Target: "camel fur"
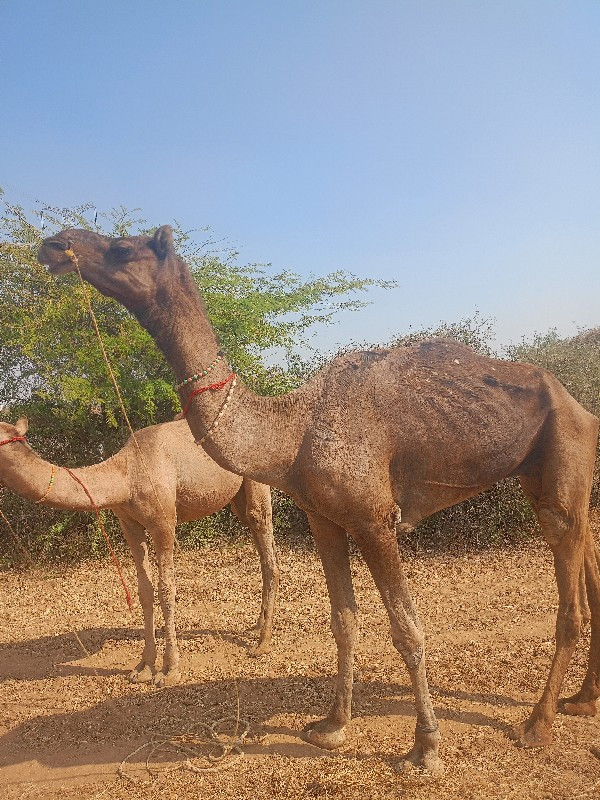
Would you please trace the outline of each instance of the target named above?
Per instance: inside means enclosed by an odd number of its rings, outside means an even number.
[[[273,537],[270,491],[268,487],[224,470],[195,445],[186,421],[174,421],[141,429],[112,457],[100,463],[72,471],[88,489],[98,508],[110,508],[117,517],[133,557],[137,574],[139,599],[143,610],[145,642],[141,660],[128,676],[133,683],[152,682],[159,687],[180,681],[179,654],[175,624],[175,574],[173,556],[176,523],[201,519],[223,508],[229,503],[234,513],[250,531],[259,555],[263,580],[261,611],[256,627],[260,633],[258,643],[250,652],[256,655],[269,652],[275,599],[280,577]],[[63,469],[55,467],[53,485],[48,493],[53,465],[43,459],[25,442],[18,441],[0,447],[0,483],[21,496],[33,501],[42,501],[44,505],[64,509],[91,510],[90,502],[81,486]],[[158,595],[164,619],[165,645],[162,670],[156,671],[157,651],[154,616],[154,593],[149,560],[147,532],[152,539],[158,568]],[[0,441],[26,435],[27,418],[20,418],[15,426],[0,421]]]
[[[424,635],[402,566],[396,538],[396,523],[411,527],[432,513],[476,495],[507,476],[518,476],[538,516],[544,536],[552,550],[559,598],[555,652],[545,689],[526,722],[513,733],[524,748],[549,744],[563,679],[584,622],[591,616],[591,641],[588,670],[580,692],[564,705],[568,713],[592,713],[600,690],[600,582],[597,554],[588,523],[588,508],[599,420],[581,407],[549,372],[533,366],[487,358],[456,342],[436,339],[415,346],[354,352],[337,357],[302,388],[281,397],[259,397],[238,381],[235,390],[207,391],[191,400],[187,418],[194,436],[223,468],[286,491],[306,510],[323,565],[331,603],[331,625],[338,652],[338,673],[333,705],[325,719],[309,724],[305,734],[310,741],[327,749],[342,745],[351,713],[354,647],[357,633],[356,608],[349,561],[348,535],[354,539],[371,572],[389,616],[392,640],[410,675],[416,702],[415,740],[404,762],[422,765],[439,774],[443,767],[438,754],[439,732],[426,678]],[[82,230],[66,230],[43,241],[38,257],[54,275],[79,270],[88,282],[129,309],[153,336],[179,379],[211,362],[220,348],[203,302],[187,266],[175,253],[171,228],[163,226],[152,236],[113,238]],[[222,361],[212,381],[227,377],[230,368]],[[180,389],[181,403],[187,403],[191,391]]]

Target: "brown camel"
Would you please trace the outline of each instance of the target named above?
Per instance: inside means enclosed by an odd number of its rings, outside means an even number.
[[[176,523],[200,519],[223,508],[229,503],[241,522],[249,528],[260,557],[263,584],[261,612],[258,621],[259,641],[251,653],[257,655],[268,652],[279,573],[273,538],[270,491],[268,487],[224,470],[197,447],[185,421],[175,421],[145,428],[136,432],[114,456],[98,464],[71,471],[85,484],[98,508],[110,508],[117,517],[133,556],[137,573],[139,598],[143,610],[145,642],[141,660],[128,676],[133,683],[152,682],[159,687],[180,681],[179,654],[175,625],[175,579],[173,554]],[[27,418],[20,418],[15,426],[0,421],[0,442],[9,442],[0,447],[0,483],[21,496],[54,508],[91,510],[91,504],[83,489],[66,471],[44,460],[20,437],[24,437],[28,427]],[[151,576],[146,531],[151,535],[158,565],[158,592],[165,623],[165,648],[162,670],[156,673],[157,651],[154,620],[154,589]]]
[[[373,576],[389,616],[392,640],[409,672],[416,699],[416,737],[406,760],[438,772],[443,768],[438,756],[439,731],[426,680],[423,633],[403,571],[396,538],[396,523],[410,527],[432,513],[477,494],[507,476],[518,476],[537,513],[544,535],[553,552],[559,597],[555,653],[546,687],[527,721],[514,732],[522,746],[537,747],[549,743],[562,681],[584,621],[591,617],[592,637],[588,670],[581,691],[564,706],[571,713],[592,713],[600,690],[600,582],[597,554],[588,525],[588,506],[599,420],[583,409],[551,374],[534,366],[489,359],[453,341],[434,340],[409,348],[379,349],[338,356],[301,389],[280,397],[258,397],[234,379],[224,360],[215,369],[223,388],[192,396],[193,383],[180,389],[181,403],[189,404],[188,421],[195,438],[222,467],[284,490],[306,510],[325,572],[331,603],[331,625],[338,649],[338,674],[334,702],[327,717],[308,726],[306,735],[311,742],[330,749],[341,745],[350,719],[356,615],[346,535],[353,537]],[[180,381],[213,361],[220,348],[190,271],[174,250],[172,231],[167,225],[153,235],[112,239],[84,230],[67,230],[43,241],[38,258],[56,275],[79,269],[87,281],[128,308],[156,340]]]

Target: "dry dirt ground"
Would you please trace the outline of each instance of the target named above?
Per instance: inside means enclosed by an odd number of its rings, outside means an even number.
[[[354,711],[347,744],[334,754],[321,751],[298,737],[303,725],[323,714],[332,696],[335,650],[329,627],[329,605],[320,565],[314,551],[279,541],[282,578],[272,653],[254,660],[245,653],[259,602],[259,564],[251,545],[244,542],[178,554],[178,627],[181,635],[183,684],[159,690],[127,682],[126,675],[141,653],[140,608],[128,611],[112,566],[93,563],[74,568],[2,573],[0,582],[0,798],[11,800],[60,797],[66,800],[152,800],[160,798],[251,798],[255,800],[282,798],[457,798],[600,798],[600,721],[558,715],[553,745],[537,752],[517,749],[507,736],[508,727],[524,718],[544,685],[552,653],[556,596],[548,548],[540,542],[523,549],[472,555],[407,554],[407,571],[426,631],[428,668],[434,703],[441,728],[446,773],[437,781],[419,769],[399,775],[394,766],[410,742],[414,725],[413,698],[402,663],[392,646],[383,609],[364,564],[357,556],[352,560],[362,627],[357,651]],[[219,730],[233,734],[232,717],[238,717],[240,734],[250,725],[240,757],[234,751],[218,761],[206,760],[207,746],[191,751],[190,732],[208,739],[207,725],[221,720]],[[565,692],[575,691],[583,674],[587,644],[584,636],[567,677]],[[189,735],[183,746],[150,751],[158,737]],[[135,585],[131,562],[124,557],[124,571],[131,586]],[[125,778],[118,775],[119,766],[126,757]]]

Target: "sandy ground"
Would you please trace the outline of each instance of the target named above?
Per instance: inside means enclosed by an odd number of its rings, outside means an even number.
[[[258,613],[260,582],[258,562],[251,545],[243,542],[178,555],[178,627],[181,637],[184,677],[182,684],[160,690],[128,683],[125,676],[141,655],[140,608],[128,611],[114,569],[108,564],[0,574],[0,797],[12,800],[60,797],[66,800],[182,798],[270,798],[461,798],[600,798],[600,760],[592,751],[600,747],[600,722],[595,718],[557,717],[554,743],[544,750],[523,751],[507,738],[508,727],[525,718],[544,685],[552,653],[556,596],[549,550],[541,543],[522,550],[459,556],[427,554],[407,555],[407,571],[426,631],[429,680],[442,734],[441,752],[447,772],[437,781],[420,769],[399,775],[395,768],[401,753],[409,747],[414,727],[414,706],[407,675],[389,637],[387,619],[366,568],[358,556],[352,561],[362,625],[356,661],[354,712],[347,743],[336,753],[323,752],[299,738],[304,724],[324,714],[332,697],[335,649],[329,626],[329,607],[322,572],[314,551],[279,543],[282,577],[272,653],[253,660],[245,652],[254,635],[247,631]],[[250,725],[240,757],[233,753],[214,763],[181,749],[151,753],[151,773],[144,768],[151,744],[160,735],[208,734],[205,726],[220,721],[220,731],[234,733],[230,717],[239,717],[239,731]],[[583,675],[588,641],[583,637],[567,677],[565,693],[575,691]],[[131,563],[124,558],[128,583],[135,585]],[[125,778],[117,774],[120,763],[128,757]]]

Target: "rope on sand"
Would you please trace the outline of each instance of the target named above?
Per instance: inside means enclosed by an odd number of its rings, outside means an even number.
[[[185,769],[198,773],[214,772],[231,767],[244,755],[245,740],[250,730],[250,723],[246,720],[233,716],[218,719],[212,723],[198,722],[190,726],[184,734],[156,734],[147,742],[141,745],[123,759],[117,771],[118,775],[134,784],[149,783],[133,777],[125,771],[125,767],[135,755],[148,748],[145,764],[145,768],[151,779],[155,779],[161,774],[174,772],[180,769]],[[150,763],[166,753],[188,756],[182,764],[172,767],[158,768]],[[224,733],[219,729],[226,723],[233,723],[233,733]],[[207,745],[213,749],[205,753]]]

